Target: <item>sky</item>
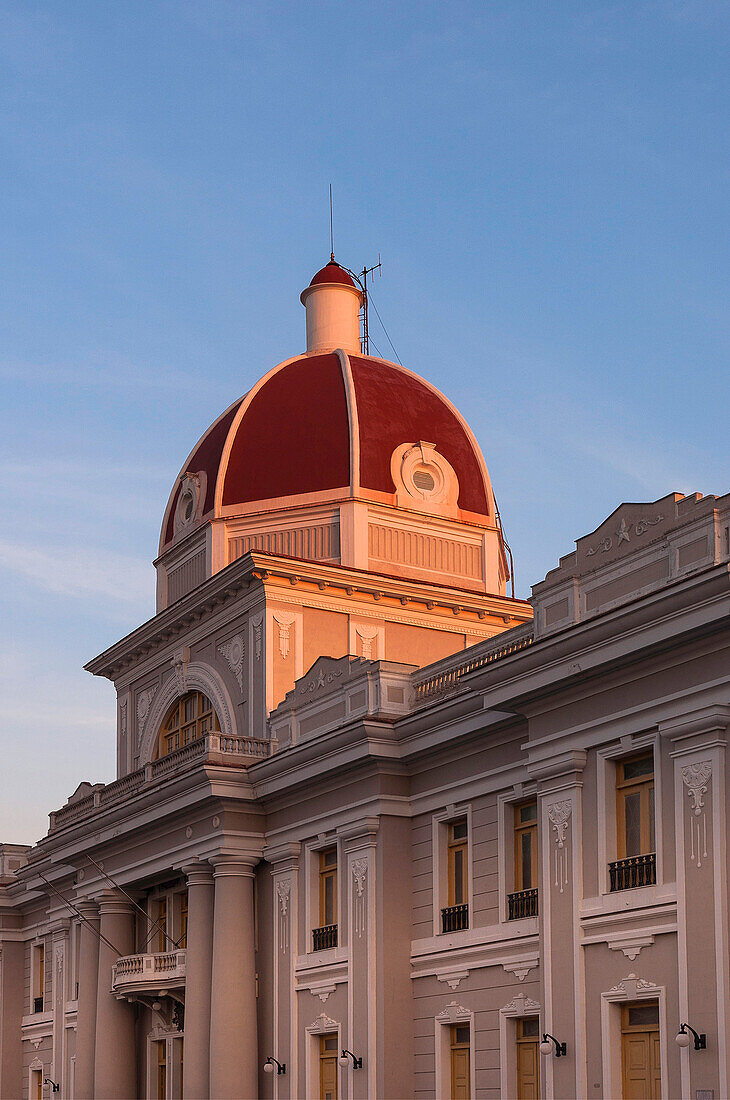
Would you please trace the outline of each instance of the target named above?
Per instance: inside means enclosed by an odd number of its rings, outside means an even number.
[[[31,844],[47,830],[47,812],[62,805],[80,782],[115,778],[115,710],[113,685],[84,673],[83,664],[154,613],[154,560],[166,498],[189,451],[211,421],[270,367],[304,349],[304,313],[297,296],[329,254],[328,186],[333,184],[336,257],[351,269],[383,260],[372,296],[401,361],[442,389],[466,415],[483,449],[514,556],[520,597],[624,500],[651,501],[671,491],[728,492],[729,204],[730,6],[710,0],[595,2],[360,2],[208,0],[0,0],[0,349],[2,526],[0,530],[0,841]],[[371,329],[376,351],[392,358],[391,346],[376,318]]]

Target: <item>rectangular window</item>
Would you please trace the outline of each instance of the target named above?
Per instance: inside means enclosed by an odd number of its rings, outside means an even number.
[[[525,1017],[517,1020],[516,1042],[517,1046],[517,1100],[539,1100],[540,1088],[539,1021],[538,1017]]]
[[[466,904],[468,900],[468,829],[466,819],[449,824],[448,857],[449,894],[448,901],[449,906],[454,906]]]
[[[655,852],[654,773],[653,752],[626,760],[620,761],[617,768],[617,797],[618,853],[620,859]]]
[[[533,801],[516,806],[514,812],[515,891],[529,890],[537,887],[537,801]]]
[[[178,944],[180,948],[186,948],[187,944],[188,910],[188,894],[186,890],[180,897],[180,934],[178,940]]]
[[[470,1100],[470,1026],[457,1024],[451,1026],[450,1054],[451,1058],[451,1094],[452,1100]]]
[[[658,1001],[644,1001],[621,1006],[622,1056],[622,1068],[624,1096],[640,1096],[652,1100],[661,1100],[661,1061]]]
[[[313,930],[313,950],[323,950],[337,947],[337,849],[333,847],[319,852],[319,917],[320,927]]]
[[[157,1084],[157,1100],[166,1100],[167,1094],[167,1045],[165,1040],[158,1041],[154,1044],[157,1048],[157,1072],[156,1076]]]
[[[45,975],[45,949],[43,944],[39,944],[34,947],[33,970],[33,1012],[40,1013],[44,1011]]]
[[[158,953],[163,953],[168,950],[166,937],[167,927],[167,898],[160,898],[155,903],[155,926],[152,941],[152,951]]]
[[[337,1100],[338,1094],[338,1038],[337,1034],[327,1034],[320,1036],[320,1057],[319,1062],[320,1094],[320,1100]]]

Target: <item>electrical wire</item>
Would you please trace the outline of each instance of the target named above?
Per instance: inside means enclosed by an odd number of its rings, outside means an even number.
[[[383,330],[396,358],[397,362],[402,366],[403,366],[402,362],[395,348],[381,317],[372,296],[372,294],[369,290],[368,295],[369,302],[373,307]]]

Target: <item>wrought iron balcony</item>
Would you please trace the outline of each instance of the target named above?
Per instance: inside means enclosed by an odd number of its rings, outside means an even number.
[[[656,853],[651,853],[642,855],[629,857],[609,863],[610,888],[611,892],[648,886],[656,884]]]
[[[329,949],[337,947],[338,939],[338,924],[331,924],[333,925],[324,926],[313,930],[313,950],[316,951]]]
[[[538,888],[524,890],[515,892],[508,895],[508,919],[513,920],[538,916]]]
[[[186,952],[183,948],[174,951],[152,954],[140,954],[120,957],[112,967],[112,990],[119,993],[152,991],[164,988],[180,988],[185,986],[186,964]]]
[[[35,998],[33,1002],[34,1006],[33,1010],[35,1014],[43,1013],[44,1009],[44,996],[33,997]]]
[[[442,933],[449,933],[468,929],[469,925],[469,907],[467,903],[448,907],[441,910],[442,926]]]

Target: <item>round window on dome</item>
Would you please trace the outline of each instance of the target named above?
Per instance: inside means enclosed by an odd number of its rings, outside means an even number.
[[[193,495],[191,492],[187,491],[183,496],[181,504],[181,511],[184,522],[187,522],[191,519],[195,504]]]
[[[433,473],[428,468],[417,468],[412,475],[414,484],[421,492],[428,493],[433,492],[436,486],[436,481]]]

